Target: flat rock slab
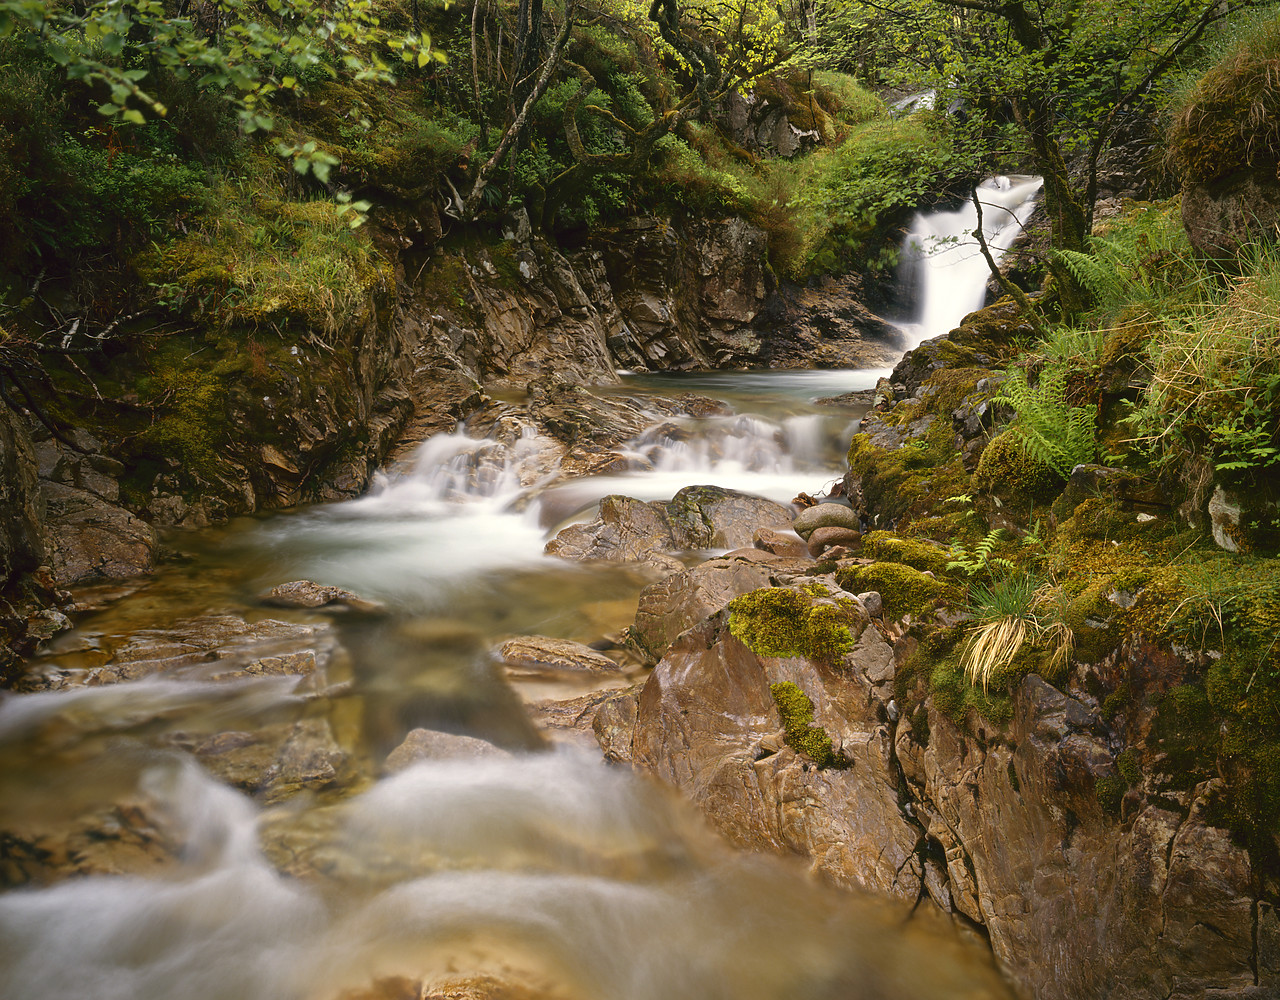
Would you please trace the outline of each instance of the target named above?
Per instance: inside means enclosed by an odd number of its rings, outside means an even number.
[[[574,641],[537,636],[522,636],[510,639],[500,644],[497,653],[509,670],[539,673],[550,671],[602,674],[617,674],[622,668],[613,660],[583,644]]]

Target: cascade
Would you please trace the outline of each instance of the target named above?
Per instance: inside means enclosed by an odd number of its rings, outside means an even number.
[[[917,303],[915,314],[901,324],[910,349],[925,339],[947,333],[958,325],[965,315],[983,306],[990,270],[973,235],[977,225],[977,209],[967,200],[958,210],[917,213],[903,244],[903,258],[899,274],[910,292],[910,298]],[[993,259],[998,263],[1020,234],[1033,211],[1044,181],[1035,176],[1012,175],[989,178],[978,185],[984,236]]]
[[[822,888],[785,861],[735,853],[684,803],[650,783],[569,750],[521,753],[538,742],[524,707],[488,651],[505,636],[531,634],[588,641],[630,623],[646,577],[624,567],[569,565],[542,555],[549,528],[569,517],[586,517],[606,493],[665,500],[684,486],[709,483],[785,500],[839,477],[855,414],[814,404],[817,397],[872,387],[885,370],[635,376],[623,392],[713,395],[727,407],[703,417],[664,418],[619,446],[609,474],[563,479],[557,445],[514,416],[499,418],[485,437],[460,431],[428,439],[405,469],[381,475],[364,498],[240,521],[177,542],[192,558],[160,568],[142,612],[112,607],[54,642],[43,664],[72,678],[135,640],[140,612],[171,623],[199,615],[297,616],[255,604],[251,594],[295,578],[348,588],[385,605],[378,615],[300,618],[330,632],[342,649],[316,676],[220,676],[223,662],[195,655],[167,674],[0,699],[0,831],[116,809],[120,798],[156,817],[158,839],[183,846],[162,864],[138,861],[139,875],[98,874],[0,895],[0,995],[17,1000],[76,995],[106,1000],[336,1000],[380,977],[496,973],[567,1000],[870,1000],[907,995],[994,997],[985,957],[881,901]],[[332,735],[333,785],[274,804],[251,800],[209,764],[216,754],[249,751],[259,729],[319,725]],[[423,725],[491,739],[512,751],[495,758],[424,760],[388,775],[373,729],[377,719],[398,743],[407,728]],[[1013,236],[1038,186],[1029,179],[983,189],[1006,212],[992,245]],[[962,232],[964,221],[934,221],[934,232]],[[638,668],[626,668],[617,683],[643,679]],[[190,752],[210,739],[217,753]]]

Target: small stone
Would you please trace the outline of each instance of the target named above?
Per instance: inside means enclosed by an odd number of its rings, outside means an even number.
[[[858,594],[857,598],[867,610],[872,617],[877,617],[881,615],[883,611],[883,600],[881,594],[875,591],[869,591]]]
[[[498,655],[508,668],[528,672],[560,671],[586,673],[617,673],[621,669],[616,662],[583,644],[571,641],[540,636],[522,636],[505,641],[498,647]]]
[[[369,614],[380,613],[386,609],[380,603],[366,599],[339,587],[323,585],[307,580],[298,580],[276,586],[258,597],[262,603],[278,607],[299,608],[317,608],[335,605],[334,610],[342,609]]]

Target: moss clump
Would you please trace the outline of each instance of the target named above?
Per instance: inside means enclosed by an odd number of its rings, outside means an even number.
[[[922,539],[905,537],[886,531],[873,531],[863,538],[863,554],[879,560],[904,564],[922,571],[929,571],[939,574],[945,573],[949,555],[949,551]]]
[[[880,593],[889,614],[898,619],[908,614],[918,617],[932,611],[949,590],[944,583],[911,566],[892,562],[877,562],[870,565],[842,568],[837,575],[837,582],[845,589],[854,593],[876,591]]]
[[[1118,776],[1111,775],[1098,778],[1095,783],[1095,794],[1099,803],[1104,811],[1112,815],[1118,815],[1123,799],[1128,787],[1124,779]]]
[[[782,682],[771,685],[770,691],[778,708],[785,734],[785,742],[791,749],[810,758],[821,768],[848,766],[844,756],[835,754],[830,736],[824,729],[813,724],[814,708],[810,699],[798,686],[790,682]]]
[[[857,604],[848,598],[838,599],[787,588],[763,588],[735,598],[728,606],[730,612],[729,629],[736,638],[758,655],[776,657],[800,657],[827,663],[835,662],[853,647],[867,621]]]
[[[1117,768],[1121,776],[1130,787],[1138,785],[1142,782],[1142,771],[1140,759],[1136,750],[1130,747],[1120,753],[1117,758]]]
[[[930,689],[934,707],[948,717],[959,727],[963,727],[970,711],[993,723],[1000,725],[1008,723],[1013,717],[1013,702],[1008,694],[993,684],[986,690],[969,682],[959,664],[958,658],[954,656],[935,665],[930,677]]]
[[[1048,503],[1060,491],[1063,481],[1054,470],[1027,455],[1016,434],[1006,431],[992,439],[982,453],[973,478],[973,485],[999,499],[1003,504],[1026,513],[1032,505]]]

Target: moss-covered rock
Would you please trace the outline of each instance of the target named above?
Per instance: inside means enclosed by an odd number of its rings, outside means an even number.
[[[869,565],[845,567],[837,572],[837,581],[844,589],[854,593],[876,591],[881,594],[887,618],[900,618],[908,614],[917,617],[930,613],[948,593],[947,584],[911,566],[892,562],[877,562]]]
[[[949,549],[919,538],[905,537],[888,531],[874,531],[863,538],[863,551],[865,555],[880,561],[895,562],[940,575],[946,572],[949,555]]]
[[[851,650],[869,620],[864,610],[850,597],[830,597],[821,585],[811,585],[807,591],[788,588],[762,588],[739,596],[728,604],[730,632],[757,655],[775,657],[802,657],[831,664]]]
[[[794,683],[783,682],[771,685],[771,693],[778,708],[785,734],[785,742],[792,749],[810,758],[821,768],[847,766],[845,759],[834,751],[832,741],[826,730],[813,724],[814,707],[810,698]]]
[[[972,485],[998,500],[1002,507],[1025,518],[1034,507],[1047,505],[1061,490],[1063,481],[1054,470],[1028,455],[1014,432],[1006,431],[992,439],[983,452],[974,474]]]

